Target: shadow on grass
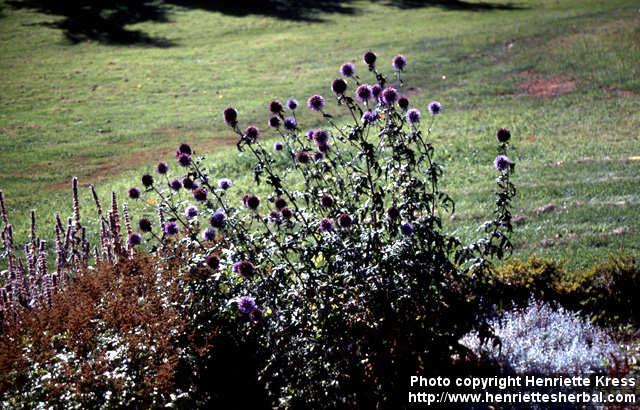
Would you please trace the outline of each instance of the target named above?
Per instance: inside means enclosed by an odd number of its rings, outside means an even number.
[[[356,14],[358,10],[351,5],[351,0],[92,0],[10,0],[7,4],[16,9],[30,9],[45,14],[59,16],[60,20],[40,24],[62,30],[66,38],[73,44],[85,41],[95,41],[107,44],[122,45],[134,45],[160,47],[169,47],[177,45],[169,39],[151,36],[143,31],[128,29],[128,25],[150,21],[155,22],[168,22],[171,6],[217,12],[235,16],[260,15],[282,19],[315,22],[322,22],[322,13]],[[370,0],[398,8],[439,7],[454,10],[471,10],[476,11],[499,10],[511,10],[517,8],[509,3],[472,2],[461,0]]]

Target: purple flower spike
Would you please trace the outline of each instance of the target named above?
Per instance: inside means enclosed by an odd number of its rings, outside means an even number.
[[[226,178],[223,178],[218,181],[218,187],[226,191],[227,190],[232,187],[232,182],[230,179]]]
[[[367,101],[373,97],[372,92],[370,88],[367,84],[361,84],[356,90],[355,95],[357,100],[358,100],[363,103],[369,102]]]
[[[313,95],[308,99],[307,104],[307,105],[311,110],[316,111],[320,111],[324,108],[325,104],[325,101],[323,97],[319,95]]]
[[[129,235],[128,240],[129,245],[134,246],[140,245],[142,241],[142,237],[139,233],[135,232],[133,232]]]
[[[258,128],[254,126],[250,126],[246,128],[245,133],[245,137],[247,141],[251,142],[255,142],[258,138],[260,134],[260,132]]]
[[[156,169],[158,173],[163,175],[167,173],[169,169],[169,166],[164,162],[159,162],[157,165]]]
[[[282,209],[281,212],[283,219],[287,220],[291,218],[293,216],[293,212],[287,207],[286,207]]]
[[[355,74],[355,66],[350,63],[346,63],[341,66],[340,71],[341,75],[344,77],[353,77]]]
[[[346,91],[348,86],[347,82],[344,79],[340,78],[335,80],[334,80],[332,84],[332,88],[333,92],[337,95],[343,95]]]
[[[318,152],[315,153],[317,154],[323,154],[328,152],[330,147],[329,143],[319,143],[318,146]],[[322,159],[323,155],[318,158],[318,159]]]
[[[192,190],[197,188],[198,186],[198,184],[190,178],[189,177],[185,177],[182,181],[183,187],[188,190]]]
[[[315,130],[311,129],[309,129],[305,134],[308,140],[311,141],[314,139]]]
[[[308,164],[310,160],[310,158],[309,154],[305,151],[300,151],[296,153],[296,159],[299,163],[304,164]]]
[[[238,309],[244,314],[250,314],[254,312],[257,308],[257,306],[254,298],[250,296],[247,296],[249,295],[241,297],[238,301]]]
[[[140,189],[136,187],[133,187],[128,190],[128,195],[130,199],[139,199],[141,194],[141,193]]]
[[[182,143],[178,148],[176,153],[176,157],[177,157],[181,154],[192,155],[192,151],[191,147],[187,144],[186,143]]]
[[[388,106],[392,106],[397,100],[398,96],[397,90],[395,88],[391,87],[387,87],[382,92],[381,96],[381,100],[384,104]]]
[[[420,121],[421,117],[421,113],[419,110],[414,108],[409,110],[406,115],[407,121],[412,124],[418,123]]]
[[[503,155],[498,155],[495,159],[494,161],[494,165],[497,170],[501,172],[503,172],[507,170],[510,166],[510,162],[509,158]]]
[[[185,217],[190,220],[194,218],[198,215],[198,208],[195,206],[191,205],[186,208],[184,212]]]
[[[429,103],[428,107],[430,114],[434,116],[440,113],[442,109],[442,105],[438,102],[436,101],[432,101],[434,102]]]
[[[511,134],[509,130],[505,128],[502,128],[497,131],[496,135],[496,139],[501,143],[505,143],[509,141],[511,137]]]
[[[211,241],[215,239],[215,230],[211,227],[207,227],[202,233],[202,239],[205,241]]]
[[[282,218],[281,213],[275,210],[271,210],[269,214],[269,222],[272,222],[270,223],[278,225],[282,222]]]
[[[223,118],[226,124],[230,127],[235,127],[238,123],[237,119],[238,115],[237,111],[234,108],[231,107],[227,108],[223,111]]]
[[[281,210],[287,206],[287,202],[282,198],[277,198],[274,202],[275,207],[280,210]]]
[[[326,218],[324,218],[320,221],[319,226],[320,231],[324,232],[328,232],[333,230],[333,223],[330,219]]]
[[[277,100],[272,100],[269,105],[269,111],[274,114],[280,114],[284,109],[284,108],[281,102]]]
[[[315,162],[321,161],[324,157],[324,153],[321,151],[316,151],[313,158]]]
[[[164,224],[163,229],[164,233],[167,235],[171,236],[175,235],[179,232],[179,228],[176,222],[174,221],[169,221]]]
[[[288,108],[292,111],[294,111],[299,105],[298,101],[296,99],[292,98],[290,98],[286,103]]]
[[[334,204],[334,200],[331,196],[324,194],[321,198],[321,203],[322,207],[327,208],[329,208],[333,206]]]
[[[407,64],[407,60],[405,56],[401,55],[397,55],[393,58],[392,62],[392,66],[395,70],[399,71],[403,71]]]
[[[296,129],[297,127],[297,122],[295,118],[293,117],[287,117],[284,121],[284,128],[287,130],[292,131]]]
[[[373,52],[371,51],[367,51],[363,56],[363,61],[371,68],[373,68],[377,59],[377,55]]]
[[[181,181],[178,179],[174,179],[168,183],[171,189],[175,191],[179,191],[183,186]]]
[[[393,206],[387,209],[387,216],[389,220],[397,220],[400,216],[400,212],[398,208],[394,206]]]
[[[246,260],[242,260],[233,264],[232,269],[233,272],[238,274],[246,278],[252,277],[255,273],[255,266],[251,262]]]
[[[410,223],[404,223],[400,228],[402,235],[409,237],[413,236],[415,232],[413,225]]]
[[[282,151],[284,148],[284,146],[282,142],[278,141],[275,141],[273,147],[275,151]]]

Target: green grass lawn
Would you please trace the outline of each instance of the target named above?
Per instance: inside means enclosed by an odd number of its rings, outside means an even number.
[[[220,113],[229,104],[238,108],[243,122],[254,122],[266,128],[266,105],[271,98],[304,100],[313,93],[330,94],[329,85],[342,62],[354,61],[364,78],[368,78],[359,56],[369,48],[377,52],[385,69],[392,56],[401,52],[410,59],[405,78],[412,104],[424,110],[429,101],[438,100],[447,107],[434,128],[439,155],[447,162],[446,186],[457,201],[458,213],[449,227],[463,237],[471,237],[491,209],[496,129],[505,125],[513,131],[519,195],[515,212],[520,220],[514,238],[517,257],[534,253],[563,260],[570,267],[581,268],[618,251],[637,255],[640,248],[640,10],[634,0],[585,1],[515,1],[512,8],[479,10],[439,6],[401,7],[383,2],[355,1],[349,4],[353,13],[319,13],[314,20],[292,20],[253,14],[241,17],[195,8],[169,6],[168,21],[136,24],[128,28],[169,40],[172,46],[117,45],[91,41],[69,44],[62,31],[49,25],[61,17],[0,4],[0,187],[5,193],[19,239],[26,237],[28,209],[35,208],[42,219],[50,222],[54,210],[70,214],[69,178],[76,174],[83,185],[97,181],[105,199],[112,188],[122,195],[158,160],[170,158],[176,145],[184,140],[208,155],[213,174],[235,179],[237,193],[250,188],[250,164],[235,154],[232,135],[221,121]],[[320,119],[303,109],[302,122],[311,127]],[[85,190],[82,201],[88,206],[90,194]]]

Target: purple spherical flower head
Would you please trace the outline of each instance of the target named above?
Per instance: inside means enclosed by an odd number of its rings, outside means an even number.
[[[317,143],[318,151],[319,153],[324,154],[328,152],[330,148],[330,147],[329,143],[319,143],[318,145]]]
[[[194,198],[198,201],[203,202],[207,200],[207,190],[204,188],[197,188],[192,191],[192,193]]]
[[[324,108],[325,102],[324,98],[322,96],[318,95],[313,95],[308,99],[307,104],[307,105],[311,110],[316,111],[320,111]]]
[[[176,153],[176,157],[177,157],[181,154],[192,155],[192,151],[191,147],[187,144],[186,143],[182,143],[178,148]]]
[[[407,112],[406,117],[408,122],[413,124],[419,122],[421,118],[421,113],[418,109],[412,108],[414,109],[411,109]]]
[[[383,90],[381,86],[379,84],[375,84],[370,87],[371,89],[372,94],[374,98],[378,99]]]
[[[358,100],[363,103],[365,103],[370,99],[372,98],[372,93],[370,87],[366,84],[361,84],[356,90],[355,95]]]
[[[154,182],[153,177],[149,174],[144,174],[141,178],[142,185],[148,188],[152,186],[153,186]]]
[[[403,96],[402,96],[398,98],[398,106],[404,111],[406,111],[408,109],[409,105],[409,101],[407,97]]]
[[[281,121],[279,117],[277,116],[271,116],[268,121],[268,125],[273,128],[279,128],[281,124]]]
[[[440,113],[442,109],[442,105],[438,102],[436,101],[432,101],[434,102],[429,103],[428,107],[430,114],[434,116]]]
[[[192,190],[197,188],[198,186],[198,184],[190,178],[189,177],[185,177],[182,181],[183,187],[188,190]]]
[[[510,161],[508,157],[503,155],[499,155],[495,158],[494,163],[494,165],[497,170],[502,172],[508,169],[510,165]]]
[[[198,209],[196,206],[190,205],[192,206],[189,206],[185,209],[184,214],[187,219],[191,219],[195,218],[198,214]]]
[[[314,140],[315,140],[317,144],[324,144],[328,143],[329,139],[329,134],[327,131],[323,130],[317,130],[314,134]]]
[[[297,161],[302,164],[308,164],[310,160],[310,158],[309,154],[305,151],[298,151],[295,156]]]
[[[340,72],[343,77],[353,77],[355,74],[355,67],[353,64],[349,63],[344,63],[340,68]]]
[[[257,306],[254,298],[248,295],[241,297],[238,301],[238,309],[244,314],[250,314],[254,312],[257,308]]]
[[[205,241],[211,241],[215,239],[215,232],[214,228],[210,227],[207,227],[202,233],[202,239]]]
[[[152,224],[150,220],[147,218],[141,218],[139,221],[139,227],[142,232],[151,232],[152,228]]]
[[[140,189],[136,187],[133,187],[128,190],[128,195],[130,199],[139,199],[141,194],[141,193]]]
[[[280,210],[286,207],[287,206],[287,202],[282,198],[277,198],[274,202],[275,207]]]
[[[213,254],[211,255],[210,255],[206,258],[206,262],[207,266],[211,268],[212,270],[216,270],[219,268],[220,264],[220,260],[218,256]]]
[[[402,225],[401,224],[400,230],[402,234],[403,235],[407,237],[413,236],[415,231],[413,225],[410,223],[406,223]]]
[[[324,153],[321,151],[316,151],[314,154],[313,158],[315,162],[321,161],[324,157]]]
[[[252,210],[257,210],[260,204],[260,199],[255,195],[249,195],[246,199],[245,203],[248,208]]]
[[[284,128],[287,130],[292,131],[296,129],[297,127],[297,122],[295,118],[293,117],[287,117],[284,121]]]
[[[363,60],[369,67],[373,67],[374,66],[377,59],[377,55],[373,52],[371,51],[367,51],[363,56]]]
[[[284,148],[284,146],[282,142],[278,141],[275,141],[273,147],[275,151],[282,151]]]
[[[320,221],[319,226],[320,231],[324,232],[328,232],[333,230],[333,223],[330,219],[326,218],[324,218]]]
[[[184,167],[188,167],[192,163],[192,159],[190,155],[183,153],[177,157],[177,159],[178,163],[182,166]]]
[[[164,224],[163,229],[164,233],[171,236],[176,234],[179,232],[179,228],[176,222],[174,221],[169,221]]]
[[[232,186],[232,182],[230,179],[226,178],[223,178],[218,181],[218,187],[226,191],[227,190]]]
[[[178,191],[183,187],[182,182],[178,179],[174,179],[169,182],[169,187],[175,191]]]
[[[363,114],[362,119],[361,119],[364,125],[369,125],[373,123],[377,118],[377,114],[373,112],[369,111],[368,111]]]
[[[309,129],[305,134],[308,140],[311,141],[314,139],[315,130],[311,129]]]
[[[227,107],[223,112],[223,118],[226,124],[231,127],[235,127],[238,123],[237,119],[238,115],[237,111],[233,108],[231,107]]]
[[[511,137],[511,134],[509,130],[505,128],[502,128],[497,131],[496,135],[496,139],[501,143],[505,143],[509,141]]]
[[[346,228],[344,229],[351,227],[353,221],[350,215],[346,214],[347,213],[343,213],[339,216],[338,221],[338,225],[342,228]]]
[[[283,219],[287,220],[291,218],[293,216],[293,212],[287,207],[286,207],[282,209],[281,212]]]
[[[286,103],[288,108],[292,111],[294,111],[299,105],[298,101],[296,99],[292,98],[290,98]]]
[[[257,140],[260,134],[260,132],[258,128],[254,126],[250,126],[246,128],[245,133],[244,135],[247,141],[253,142]]]
[[[392,87],[387,87],[382,91],[381,96],[381,100],[384,104],[388,106],[392,106],[396,101],[398,97],[398,94],[396,89]]]
[[[393,206],[387,209],[387,217],[391,220],[395,220],[399,218],[400,216],[400,212],[398,208],[394,206]]]
[[[284,108],[281,102],[277,100],[272,100],[269,105],[269,111],[274,114],[280,114],[284,109]]]
[[[321,203],[322,207],[327,208],[329,208],[333,206],[334,204],[334,199],[330,196],[326,194],[321,197]]]
[[[347,82],[344,79],[340,78],[335,80],[334,80],[332,84],[332,89],[335,94],[339,95],[343,95],[346,91],[348,86]]]
[[[282,222],[282,218],[281,213],[275,210],[271,210],[269,214],[269,221],[274,224],[279,224]]]
[[[140,245],[142,241],[142,237],[139,233],[135,232],[133,232],[129,235],[128,240],[129,245],[134,246]]]
[[[392,62],[392,66],[395,70],[399,71],[403,71],[407,64],[407,60],[405,56],[403,55],[397,55],[393,58]]]
[[[159,174],[163,174],[163,175],[167,173],[169,169],[169,165],[164,162],[159,162],[157,165],[156,169]]]
[[[210,224],[215,228],[222,228],[226,219],[226,217],[222,209],[218,209],[211,217],[210,220]]]
[[[242,260],[233,264],[232,271],[246,278],[251,277],[255,274],[255,267],[251,262],[246,260]]]

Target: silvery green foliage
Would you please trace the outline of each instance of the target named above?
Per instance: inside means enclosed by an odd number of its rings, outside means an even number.
[[[500,343],[496,344],[486,343],[482,344],[476,334],[469,333],[460,342],[476,353],[497,361],[519,373],[551,374],[558,373],[581,374],[606,371],[612,356],[619,356],[620,350],[611,337],[602,329],[580,317],[577,313],[561,308],[555,308],[546,303],[531,300],[527,308],[507,311],[502,317],[491,322]]]

